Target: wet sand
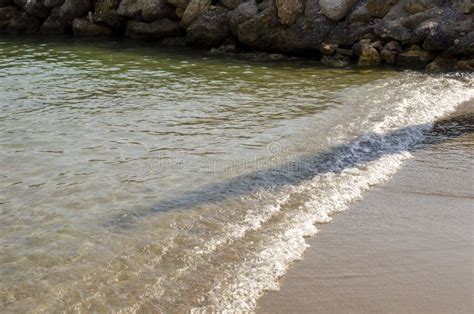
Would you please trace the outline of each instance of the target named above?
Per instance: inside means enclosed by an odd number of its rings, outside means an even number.
[[[257,313],[474,313],[474,134],[470,133],[413,153],[414,158],[408,161],[391,181],[366,193],[363,200],[352,205],[347,212],[335,215],[333,222],[319,227],[321,233],[307,241],[312,246],[305,251],[304,259],[294,264],[287,274],[281,279],[281,289],[276,292],[267,292],[259,301]]]

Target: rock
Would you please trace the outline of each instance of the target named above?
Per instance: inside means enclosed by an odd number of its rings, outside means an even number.
[[[133,19],[142,20],[146,22],[154,21],[162,18],[169,17],[174,14],[174,9],[168,4],[166,0],[121,0],[117,10],[117,12],[119,15]]]
[[[449,1],[448,1],[450,6],[462,13],[465,14],[470,14],[474,13],[474,2],[471,0],[451,0]]]
[[[352,13],[349,17],[349,22],[352,23],[361,22],[366,23],[370,22],[374,19],[373,18],[367,7],[367,3],[363,3],[363,4],[357,7]]]
[[[221,7],[212,7],[212,8],[202,13],[198,18],[187,30],[186,43],[191,45],[205,47],[216,47],[220,45],[224,39],[230,36],[230,31],[228,19],[228,10]]]
[[[319,3],[321,10],[322,14],[323,14],[329,18],[336,21],[340,20],[345,17],[349,10],[357,1],[355,0],[320,0]]]
[[[405,10],[412,14],[414,14],[428,10],[438,6],[438,4],[442,4],[442,1],[430,0],[406,0],[404,6]]]
[[[227,8],[233,10],[237,8],[241,3],[241,0],[221,0],[221,3]]]
[[[72,28],[74,35],[84,37],[94,37],[111,36],[112,32],[111,28],[106,26],[94,24],[94,23],[85,18],[77,18],[73,20]]]
[[[337,48],[336,50],[336,54],[338,54],[349,57],[352,57],[354,54],[352,50],[353,49],[347,49]]]
[[[65,0],[44,0],[44,5],[48,8],[52,9],[56,7],[60,6],[64,4]]]
[[[32,15],[37,17],[41,19],[44,19],[48,17],[50,13],[50,9],[44,5],[44,1],[42,0],[30,0],[29,2],[28,0],[24,6],[25,11],[31,14]]]
[[[185,38],[183,37],[170,37],[163,39],[160,43],[167,46],[174,46],[172,47],[184,46],[186,45]]]
[[[234,10],[229,13],[230,20],[229,21],[231,30],[234,35],[238,38],[238,28],[240,24],[254,17],[258,12],[258,8],[257,4],[253,1],[247,2],[241,4]]]
[[[396,4],[399,0],[368,0],[367,4],[367,8],[372,16],[374,17],[381,18],[385,16],[390,10],[392,6]]]
[[[0,7],[0,32],[4,32],[8,31],[8,27],[10,23],[10,21],[16,18],[19,18],[22,12],[21,11],[18,7],[14,6],[9,6],[5,7]]]
[[[252,18],[243,22],[238,25],[238,32],[237,34],[239,41],[251,47],[263,50],[268,50],[274,48],[280,31],[279,27],[280,25],[275,7],[270,6],[270,7],[260,12]]]
[[[92,10],[92,0],[65,0],[64,4],[60,8],[59,15],[64,21],[71,22],[74,18],[86,16],[90,10]]]
[[[460,71],[470,71],[470,72],[474,71],[474,59],[470,59],[468,60],[461,60],[457,62],[456,63],[454,67],[455,70]]]
[[[398,56],[403,50],[402,46],[396,41],[391,41],[385,45],[382,49],[380,53],[381,58],[384,63],[391,65],[395,65]]]
[[[281,24],[286,25],[290,25],[294,24],[297,18],[303,11],[303,4],[301,0],[276,0],[276,6],[278,14]]]
[[[13,1],[11,0],[0,0],[0,8],[7,7],[13,5]]]
[[[180,8],[184,10],[188,5],[190,1],[191,0],[167,0],[168,3],[173,6],[177,8]]]
[[[125,35],[128,37],[140,39],[151,40],[159,40],[163,39],[167,37],[179,37],[184,32],[178,22],[165,18],[160,20],[149,23],[132,20],[128,21],[126,26]]]
[[[0,32],[5,32],[15,34],[33,34],[38,32],[41,26],[41,22],[38,18],[23,11],[16,7],[12,6],[0,8]]]
[[[211,0],[192,0],[186,8],[181,19],[181,25],[186,28],[190,26],[199,16],[201,13],[209,8],[211,4]]]
[[[322,43],[320,47],[320,53],[326,56],[330,56],[334,54],[335,54],[336,50],[338,47],[338,45],[337,44],[323,43]]]
[[[65,33],[68,27],[68,25],[60,16],[60,7],[57,7],[53,8],[50,15],[45,21],[41,27],[40,29],[40,33],[45,34],[51,35],[54,34],[61,34]]]
[[[448,52],[452,54],[469,56],[474,55],[474,31],[469,32],[469,33],[462,37],[458,38],[454,41],[454,45],[448,49]]]
[[[431,62],[434,58],[433,54],[427,51],[414,49],[416,50],[411,50],[401,53],[398,55],[396,64],[401,67],[420,70],[425,68],[427,64]]]
[[[358,63],[359,66],[376,66],[381,64],[381,58],[378,51],[373,46],[369,45],[362,45],[361,50],[361,51]]]
[[[323,56],[321,60],[322,63],[327,66],[334,67],[347,67],[350,63],[348,58],[344,56],[337,54],[333,56]]]
[[[426,66],[426,70],[431,73],[435,73],[448,72],[453,70],[456,60],[455,60],[451,58],[437,57],[434,61],[430,63]]]
[[[92,18],[95,23],[103,23],[109,25],[113,27],[121,27],[123,18],[118,14],[117,10],[120,0],[97,0]]]

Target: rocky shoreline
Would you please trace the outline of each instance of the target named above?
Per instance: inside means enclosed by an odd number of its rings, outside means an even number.
[[[0,33],[53,35],[58,34],[72,34],[79,37],[95,37],[114,36],[161,42],[168,45],[187,45],[207,48],[214,52],[233,52],[253,50],[289,54],[304,55],[321,59],[322,63],[330,66],[343,67],[353,63],[363,66],[389,65],[398,67],[436,72],[445,72],[454,70],[469,71],[474,70],[474,29],[473,24],[474,2],[469,0],[219,0],[0,0]]]

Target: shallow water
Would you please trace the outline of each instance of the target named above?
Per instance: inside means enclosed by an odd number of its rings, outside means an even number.
[[[0,37],[0,311],[34,312],[62,310],[79,312],[138,311],[160,311],[164,312],[240,310],[252,311],[263,290],[277,288],[276,280],[307,247],[303,237],[317,233],[314,223],[331,221],[330,214],[344,209],[371,186],[387,180],[424,140],[424,134],[434,120],[454,110],[458,104],[474,97],[472,75],[435,76],[386,70],[328,69],[307,61],[297,60],[275,62],[225,56],[213,56],[200,52],[123,42],[48,41]]]

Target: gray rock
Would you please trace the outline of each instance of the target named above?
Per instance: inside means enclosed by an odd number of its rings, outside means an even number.
[[[456,60],[452,58],[438,57],[433,61],[433,62],[429,63],[426,67],[427,72],[434,73],[449,72],[453,70],[456,62]]]
[[[367,5],[367,7],[372,16],[379,18],[381,18],[385,16],[390,10],[392,6],[396,4],[399,0],[368,0]]]
[[[418,70],[423,69],[436,57],[432,53],[422,50],[409,50],[398,55],[396,64],[401,67],[406,68],[414,69]]]
[[[322,14],[335,21],[340,20],[345,17],[349,10],[357,1],[355,0],[320,0],[319,3],[321,10]]]
[[[304,11],[304,6],[302,0],[276,0],[276,6],[278,14],[281,24],[286,25],[290,25],[294,24],[298,16]]]
[[[374,19],[373,18],[367,7],[367,3],[363,3],[363,4],[359,6],[353,11],[349,17],[349,22],[351,23],[362,22],[366,23],[370,22]]]
[[[167,0],[168,3],[173,6],[177,8],[186,9],[190,1],[191,0]]]
[[[202,13],[197,20],[193,22],[191,26],[187,30],[186,43],[190,45],[205,47],[218,47],[224,39],[231,35],[229,26],[228,15],[228,10],[221,7],[212,7],[212,8]]]
[[[167,17],[171,17],[174,13],[174,9],[169,5],[168,6],[167,0],[121,0],[117,10],[117,13],[122,16],[134,19],[141,20],[148,22]]]
[[[92,0],[65,0],[64,4],[60,8],[59,15],[64,21],[71,22],[74,18],[87,16],[88,12],[92,10]]]
[[[119,15],[117,11],[120,0],[99,0],[95,3],[94,12],[92,18],[95,23],[103,23],[113,27],[118,27],[122,24],[123,18]]]
[[[349,66],[350,62],[349,58],[348,58],[345,56],[338,54],[331,56],[323,56],[321,60],[322,63],[327,66],[334,67],[345,67]]]
[[[241,0],[221,0],[220,2],[227,8],[233,10],[237,8],[242,2]]]
[[[240,24],[254,17],[258,12],[258,5],[253,1],[249,1],[251,2],[246,2],[241,4],[234,10],[229,13],[229,21],[231,30],[234,36],[238,37],[238,29]]]
[[[65,33],[68,27],[68,23],[65,22],[60,16],[60,7],[57,7],[53,8],[50,15],[44,22],[40,29],[41,34],[46,34],[50,35],[55,34],[61,34]]]
[[[375,66],[381,64],[381,58],[378,51],[373,46],[369,45],[362,45],[360,56],[358,61],[358,65],[361,66]]]
[[[186,28],[190,26],[199,16],[201,12],[205,11],[209,8],[211,4],[211,0],[192,0],[186,8],[181,19],[181,25],[185,27]]]
[[[13,5],[13,1],[11,0],[0,0],[0,8],[1,8]]]
[[[84,37],[95,37],[110,36],[112,33],[112,28],[102,25],[98,25],[84,18],[77,18],[73,20],[72,28],[74,35]]]
[[[64,4],[65,0],[44,0],[44,4],[46,7],[51,9],[62,5]]]
[[[450,6],[462,13],[467,14],[469,14],[474,13],[474,1],[470,0],[449,0],[448,2]]]
[[[149,23],[132,20],[128,21],[126,27],[125,35],[128,37],[140,39],[151,40],[159,40],[163,39],[167,37],[179,37],[184,32],[178,22],[170,20],[165,18],[160,20]]]
[[[5,31],[9,33],[18,34],[33,34],[38,33],[41,26],[41,21],[36,17],[31,15],[26,12],[16,11],[12,10],[6,14],[8,15],[10,14],[8,22],[5,26],[0,25],[0,29],[5,27]],[[6,7],[1,9],[8,9],[12,7]],[[2,17],[3,13],[0,13],[0,17]]]

